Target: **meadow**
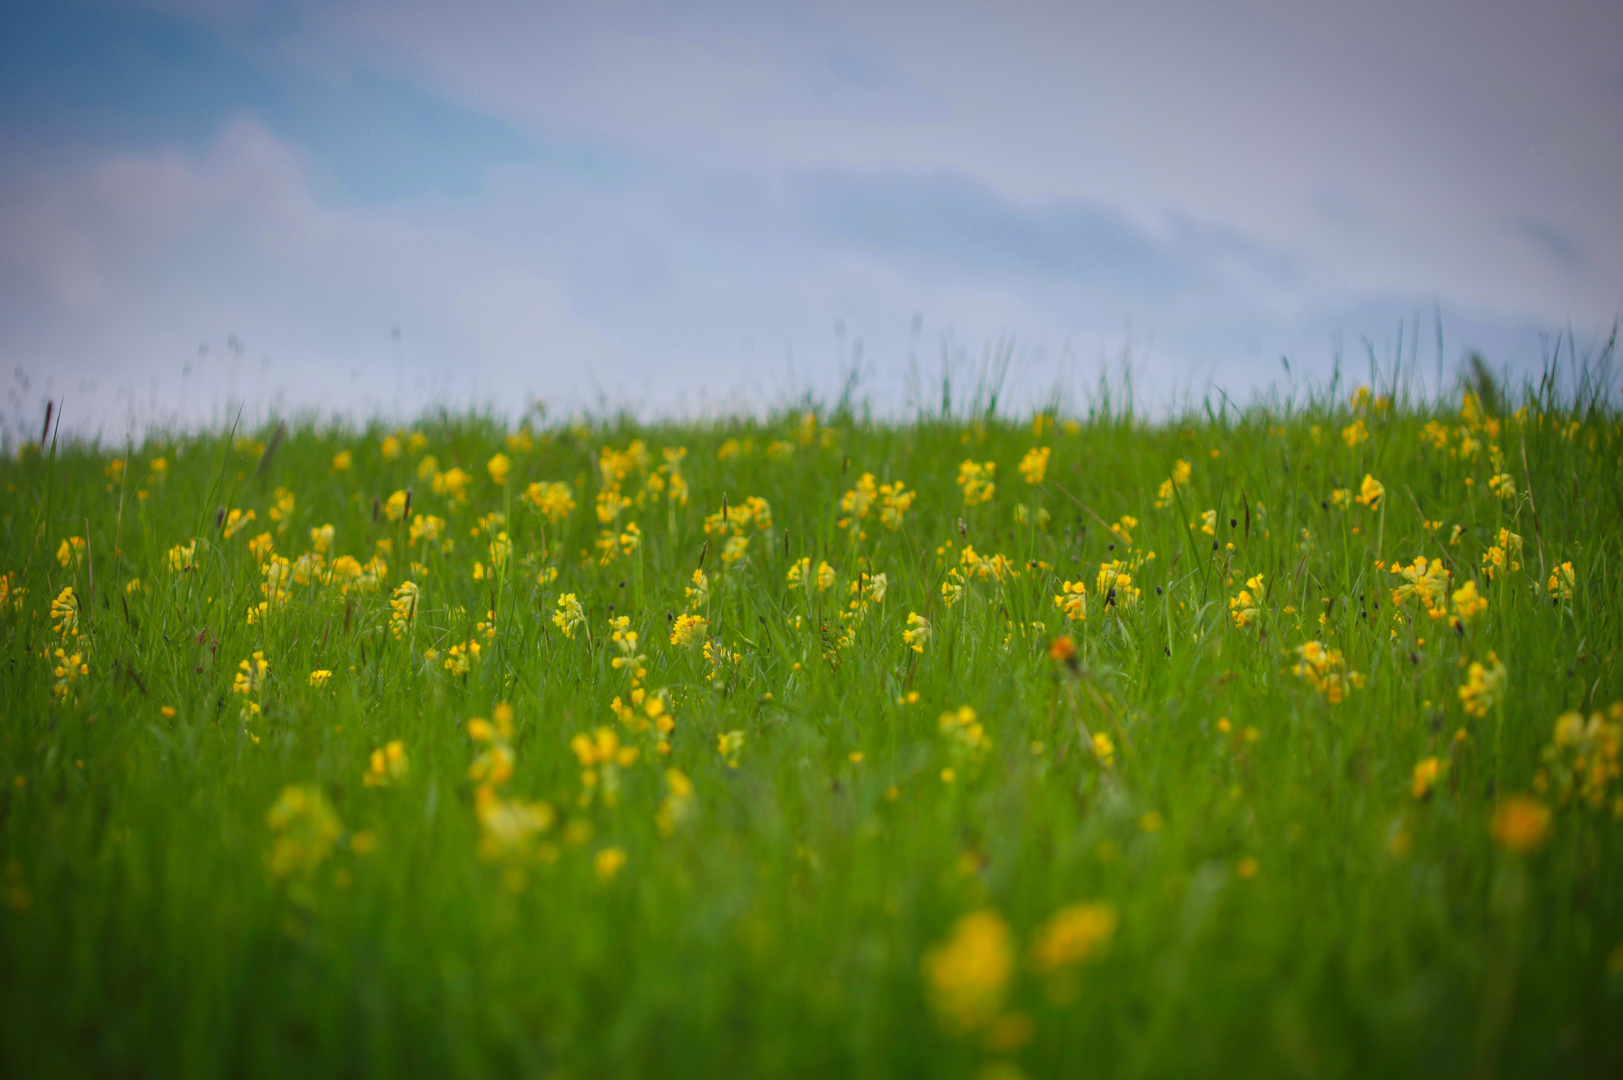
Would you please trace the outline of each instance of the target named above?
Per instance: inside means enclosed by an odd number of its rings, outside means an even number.
[[[1506,390],[1483,378],[1437,401],[1378,384],[1145,420],[1107,402],[1018,416],[946,406],[899,421],[835,403],[703,423],[446,414],[362,428],[294,421],[108,446],[50,438],[13,448],[0,468],[0,1066],[8,1076],[878,1076],[1623,1076],[1623,421],[1606,390],[1544,382]]]

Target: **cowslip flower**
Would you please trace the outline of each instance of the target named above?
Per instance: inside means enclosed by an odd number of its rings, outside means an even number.
[[[922,654],[924,650],[924,645],[930,641],[933,635],[929,622],[923,617],[911,611],[907,617],[907,628],[902,633],[902,638],[905,645],[917,653]]]
[[[1260,573],[1247,580],[1246,585],[1237,595],[1229,600],[1230,614],[1236,628],[1244,629],[1255,622],[1259,615],[1264,592],[1264,575]]]
[[[1571,600],[1575,584],[1575,575],[1573,564],[1569,561],[1562,563],[1553,569],[1547,583],[1547,592],[1551,599],[1558,600]]]
[[[342,825],[326,796],[313,784],[286,786],[264,817],[274,834],[272,849],[267,856],[267,865],[275,877],[284,878],[296,875],[309,877],[330,854],[343,831]]]
[[[1460,686],[1458,693],[1463,707],[1468,714],[1479,718],[1484,717],[1493,706],[1503,699],[1508,682],[1508,671],[1494,652],[1490,651],[1486,664],[1474,660],[1467,669],[1466,681]]]
[[[1366,474],[1361,484],[1360,493],[1355,500],[1373,510],[1380,509],[1385,493],[1384,485],[1370,474]]]
[[[565,520],[576,507],[571,488],[566,482],[536,482],[529,485],[524,496],[542,515],[551,524],[557,524]]]
[[[1045,477],[1047,465],[1051,451],[1049,447],[1041,447],[1029,450],[1023,457],[1018,466],[1019,471],[1028,485],[1034,485],[1041,484]]]
[[[419,597],[419,588],[413,581],[407,580],[395,589],[390,601],[390,629],[393,637],[400,638],[411,628],[415,620]]]
[[[50,617],[54,632],[64,639],[78,634],[80,605],[72,585],[63,588],[56,598],[52,600],[50,607]]]
[[[734,730],[718,735],[717,749],[729,768],[737,768],[739,759],[745,740],[745,733],[740,730]]]
[[[318,669],[311,672],[309,678],[309,684],[311,687],[318,688],[324,687],[331,678],[333,672],[328,669]]]
[[[1065,580],[1062,585],[1062,592],[1053,596],[1054,605],[1071,621],[1086,621],[1086,609],[1085,602],[1086,590],[1084,582]]]
[[[1029,951],[1029,966],[1040,975],[1050,975],[1088,962],[1100,954],[1113,937],[1118,923],[1116,909],[1107,903],[1072,904],[1056,912],[1036,933]]]
[[[506,485],[511,467],[511,461],[505,454],[498,452],[487,461],[487,470],[493,482],[498,485]]]
[[[1488,598],[1479,594],[1475,580],[1468,580],[1458,589],[1453,591],[1452,595],[1455,617],[1460,623],[1468,624],[1476,619],[1489,605]]]
[[[964,506],[973,506],[988,502],[994,497],[995,489],[993,478],[996,466],[994,462],[977,463],[972,460],[965,460],[960,464],[957,482],[963,492]]]
[[[1551,814],[1549,808],[1533,797],[1519,794],[1507,797],[1495,810],[1491,824],[1492,837],[1500,847],[1517,854],[1527,854],[1540,848],[1547,841],[1551,827]]]
[[[1442,769],[1440,759],[1435,756],[1429,756],[1416,764],[1413,769],[1411,787],[1413,797],[1418,800],[1428,798],[1439,779]]]
[[[671,644],[690,647],[703,641],[707,633],[708,623],[705,618],[685,613],[675,619],[669,639]]]
[[[958,919],[944,943],[926,952],[921,965],[928,997],[943,1024],[956,1033],[968,1033],[989,1025],[1001,1012],[1014,971],[1015,963],[1014,937],[1006,922],[997,912],[987,909],[964,915]]]
[[[369,756],[368,768],[363,777],[363,783],[369,787],[383,787],[405,777],[409,770],[409,763],[402,740],[392,740],[383,747],[373,750]]]

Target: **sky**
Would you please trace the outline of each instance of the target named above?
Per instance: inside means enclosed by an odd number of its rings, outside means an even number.
[[[152,421],[196,424],[303,411],[361,419],[472,405],[515,417],[540,398],[557,415],[588,409],[691,416],[835,395],[850,380],[881,408],[905,408],[949,371],[962,396],[1000,354],[1011,360],[1004,401],[1076,398],[1130,366],[1137,399],[1146,410],[1324,382],[1337,362],[1356,381],[1400,363],[1434,389],[1473,348],[1511,373],[1536,371],[1566,332],[1581,355],[1607,336],[1623,304],[1623,6],[1612,2],[1285,2],[700,4],[259,0],[6,3],[0,6],[0,376],[9,388],[0,438],[36,437],[45,399],[61,401],[68,430],[115,439]]]

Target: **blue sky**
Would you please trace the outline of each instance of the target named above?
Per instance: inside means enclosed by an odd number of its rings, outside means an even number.
[[[66,396],[82,430],[121,431],[131,416],[206,419],[245,399],[251,412],[307,407],[363,414],[474,400],[516,412],[532,394],[565,409],[604,402],[655,412],[751,405],[839,385],[860,339],[864,383],[883,403],[903,401],[910,355],[937,370],[944,350],[971,368],[989,341],[1015,339],[1021,392],[1088,386],[1130,349],[1144,400],[1158,405],[1217,386],[1240,397],[1286,378],[1325,374],[1339,349],[1354,372],[1420,342],[1420,369],[1435,379],[1439,317],[1447,372],[1468,347],[1525,370],[1569,324],[1582,345],[1608,330],[1623,304],[1623,53],[1623,9],[1613,5],[1153,3],[1113,6],[1066,4],[492,4],[183,1],[9,5],[0,14],[0,360],[8,377],[7,425],[30,427],[43,395]]]

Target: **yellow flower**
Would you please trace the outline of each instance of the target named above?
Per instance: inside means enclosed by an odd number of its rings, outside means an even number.
[[[401,740],[391,740],[385,747],[373,750],[370,755],[368,770],[363,776],[363,781],[366,786],[373,787],[387,786],[407,775],[410,766]]]
[[[1575,581],[1575,575],[1573,564],[1569,561],[1562,563],[1553,569],[1547,583],[1547,592],[1552,599],[1559,600],[1568,600],[1572,598]]]
[[[707,632],[708,624],[705,618],[689,614],[682,614],[675,620],[670,637],[670,644],[690,647],[703,641]]]
[[[350,470],[352,466],[353,460],[351,451],[346,449],[340,452],[333,457],[331,465],[332,472],[336,474]]]
[[[380,448],[381,457],[386,462],[392,461],[400,456],[403,448],[400,439],[394,435],[389,435],[383,439]]]
[[[1085,582],[1067,580],[1062,583],[1062,592],[1053,596],[1055,606],[1064,613],[1065,617],[1071,621],[1086,621],[1085,591]]]
[[[1510,500],[1516,496],[1517,490],[1514,479],[1509,473],[1502,473],[1491,476],[1488,481],[1489,488],[1502,500]]]
[[[498,452],[487,461],[487,470],[493,482],[498,485],[505,485],[508,479],[508,475],[511,468],[511,461],[505,454]]]
[[[1362,418],[1355,420],[1353,424],[1343,428],[1340,433],[1349,448],[1355,447],[1369,438],[1369,433]]]
[[[1338,704],[1343,700],[1349,686],[1355,687],[1363,685],[1363,676],[1354,672],[1342,672],[1345,663],[1340,650],[1326,648],[1323,643],[1315,640],[1307,642],[1297,647],[1295,651],[1302,660],[1291,668],[1293,673],[1306,681],[1331,704]]]
[[[1479,594],[1474,580],[1468,580],[1458,589],[1453,591],[1452,598],[1456,618],[1463,623],[1469,623],[1487,609],[1489,602],[1487,598]]]
[[[924,645],[932,639],[932,632],[929,622],[923,617],[915,613],[909,613],[907,620],[908,629],[903,631],[902,635],[903,643],[917,653],[922,654],[924,650]]]
[[[325,686],[333,674],[331,670],[323,669],[319,669],[311,672],[309,678],[309,686],[319,688]]]
[[[50,615],[54,631],[64,639],[79,634],[79,619],[80,605],[74,590],[70,585],[63,588],[56,598],[50,604]]]
[[[1112,938],[1118,924],[1117,912],[1111,905],[1104,903],[1070,905],[1059,910],[1036,933],[1029,952],[1029,964],[1038,975],[1050,975],[1065,969],[1086,963],[1099,954]]]
[[[445,496],[452,504],[461,504],[467,501],[469,488],[473,477],[458,466],[449,470],[437,473],[432,477],[431,488],[435,494]]]
[[[582,606],[575,593],[565,593],[558,598],[556,611],[552,620],[566,638],[573,638],[575,629],[586,622]]]
[[[1051,451],[1047,446],[1029,450],[1023,457],[1018,467],[1020,473],[1029,485],[1041,484],[1045,477],[1047,465]]]
[[[594,857],[594,871],[599,880],[606,883],[614,878],[626,864],[627,860],[626,854],[622,848],[615,846],[602,849]]]
[[[1092,739],[1093,749],[1096,757],[1100,764],[1107,768],[1112,767],[1114,763],[1115,749],[1113,742],[1107,732],[1100,731],[1093,734]]]
[[[971,460],[966,460],[960,464],[957,482],[963,491],[964,506],[972,506],[989,502],[995,494],[995,485],[992,478],[996,467],[994,462],[978,463]]]
[[[168,561],[171,570],[178,573],[191,569],[195,563],[195,555],[197,542],[194,538],[190,543],[172,546],[168,553]]]
[[[317,554],[327,554],[335,538],[335,527],[330,524],[325,524],[319,527],[310,529],[310,536],[313,549]]]
[[[1263,574],[1258,574],[1246,581],[1246,587],[1229,600],[1230,614],[1236,627],[1242,629],[1252,624],[1258,617],[1264,593]]]
[[[718,751],[729,768],[736,768],[738,764],[738,759],[745,741],[745,733],[740,730],[734,730],[718,735]]]
[[[921,965],[928,996],[943,1024],[957,1033],[969,1033],[990,1024],[1001,1012],[1014,969],[1014,938],[1007,924],[996,912],[988,909],[966,914],[956,921],[946,942],[926,952]]]
[[[1551,814],[1549,808],[1535,798],[1519,794],[1510,796],[1498,805],[1493,815],[1491,829],[1495,842],[1506,850],[1520,854],[1530,853],[1542,846],[1548,838],[1551,827]]]
[[[1385,489],[1382,483],[1374,479],[1372,475],[1366,474],[1361,484],[1360,493],[1357,497],[1357,501],[1373,510],[1379,509],[1385,494]]]
[[[1489,652],[1486,666],[1481,662],[1473,662],[1468,666],[1466,681],[1460,686],[1458,694],[1465,711],[1475,717],[1485,717],[1490,709],[1503,699],[1508,681],[1507,669],[1494,652]]]
[[[239,662],[239,670],[233,680],[233,692],[249,696],[256,695],[261,691],[268,672],[269,666],[262,651],[256,650],[249,659]]]
[[[416,616],[419,597],[419,588],[413,581],[407,580],[395,589],[390,601],[390,629],[393,637],[400,638],[412,627]]]
[[[1415,765],[1412,776],[1412,795],[1417,800],[1428,798],[1439,779],[1442,767],[1439,757],[1429,756]]]
[[[266,814],[266,823],[274,832],[273,846],[267,857],[267,865],[275,876],[281,878],[297,875],[308,877],[326,860],[343,831],[341,823],[325,795],[314,784],[286,786]]]
[[[550,524],[559,524],[577,507],[570,486],[562,482],[536,482],[529,485],[524,497],[535,506]]]

